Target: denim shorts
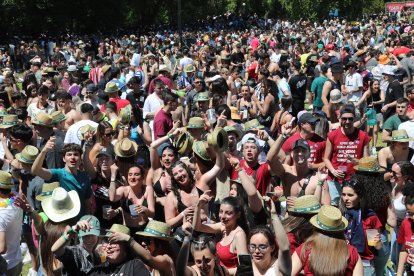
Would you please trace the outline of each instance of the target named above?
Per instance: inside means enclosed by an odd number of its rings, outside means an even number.
[[[339,204],[341,193],[342,188],[342,184],[338,182],[330,180],[327,180],[328,185],[329,187],[329,191],[331,199],[331,205],[336,206],[340,205]]]

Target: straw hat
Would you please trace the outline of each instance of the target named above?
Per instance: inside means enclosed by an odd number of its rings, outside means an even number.
[[[44,112],[40,112],[36,114],[35,114],[32,119],[32,124],[40,125],[45,126],[51,126],[53,125],[53,121],[52,116]]]
[[[155,238],[168,241],[172,240],[174,238],[170,235],[171,231],[171,227],[167,224],[166,223],[154,220],[150,220],[149,222],[143,231],[136,232],[136,235],[152,237]]]
[[[109,93],[113,93],[119,91],[119,89],[115,82],[108,82],[106,86],[104,92]]]
[[[3,106],[0,106],[0,117],[4,117],[2,116],[8,115],[7,109]]]
[[[73,190],[69,192],[59,186],[58,188],[54,189],[51,196],[44,198],[41,203],[42,208],[51,221],[56,222],[61,222],[75,217],[79,214],[81,205],[79,197],[77,192]]]
[[[241,120],[240,115],[238,112],[238,111],[237,107],[230,106],[232,107],[230,107],[231,113],[231,119],[234,120]]]
[[[296,216],[310,214],[314,214],[318,213],[318,212],[321,207],[321,205],[318,199],[315,195],[306,195],[299,197],[296,199],[293,207],[288,208],[289,213]]]
[[[164,71],[169,72],[171,71],[169,67],[169,66],[163,64],[162,63],[159,67],[158,71],[160,72]]]
[[[36,200],[41,201],[42,201],[46,198],[51,196],[54,190],[55,189],[61,186],[59,182],[53,182],[51,183],[44,183],[42,186],[42,192],[38,195],[36,196]]]
[[[104,74],[112,67],[109,65],[105,65],[101,67],[101,71],[103,75]]]
[[[119,112],[118,117],[121,123],[121,124],[126,125],[130,123],[131,119],[131,107],[132,109],[131,105],[128,105],[123,108],[121,108]]]
[[[193,129],[204,128],[205,124],[203,118],[199,117],[191,117],[187,126],[187,128]]]
[[[180,155],[184,155],[186,153],[192,148],[194,140],[192,136],[187,132],[184,132],[178,137],[176,142],[175,145],[174,145]]]
[[[321,230],[329,232],[339,232],[343,231],[347,228],[348,224],[347,219],[342,216],[341,212],[338,208],[331,206],[325,205],[320,208],[318,213],[310,219],[310,223],[315,227]]]
[[[414,139],[414,138],[408,136],[406,130],[402,129],[400,130],[396,130],[392,131],[391,143],[392,142],[406,142],[413,141]]]
[[[52,123],[55,124],[59,123],[66,120],[66,116],[60,111],[55,111],[50,114],[50,115],[52,118]]]
[[[196,70],[195,66],[193,64],[189,64],[185,66],[184,70],[186,73],[195,72]]]
[[[265,126],[261,125],[257,119],[253,119],[249,121],[244,124],[244,129],[246,132],[251,130],[254,129],[263,129],[264,127]]]
[[[242,130],[238,130],[240,129],[233,127],[235,126],[226,126],[223,128],[228,134],[231,133],[235,133],[237,137],[237,140],[240,140],[241,139],[243,135],[241,131]]]
[[[342,94],[340,90],[338,89],[334,89],[330,91],[330,103],[338,103],[342,101]]]
[[[105,120],[106,116],[103,112],[99,111],[94,115],[93,116],[93,120],[98,123],[99,123],[104,120]]]
[[[0,129],[4,129],[9,128],[13,126],[18,124],[18,116],[16,115],[5,115],[1,124],[0,125]]]
[[[0,171],[0,188],[5,189],[11,189],[15,186],[12,182],[12,177],[10,173],[4,171]]]
[[[130,235],[130,229],[127,227],[123,225],[117,224],[113,224],[110,229],[110,231],[115,232],[117,232],[125,234]],[[110,236],[112,233],[107,231],[106,236]]]
[[[129,157],[133,156],[137,153],[138,145],[133,141],[128,138],[123,138],[115,144],[114,149],[116,156],[121,157]]]
[[[212,133],[208,134],[207,139],[208,145],[218,151],[222,152],[227,150],[228,148],[228,136],[226,131],[222,128],[215,128],[215,129]]]
[[[93,132],[95,136],[97,129],[88,124],[86,125],[85,125],[79,129],[80,137],[81,135],[81,140],[84,140],[85,138],[85,134],[89,132]]]
[[[195,97],[195,101],[208,101],[210,100],[208,92],[202,92],[198,93]]]
[[[207,151],[207,145],[205,141],[196,141],[193,145],[192,147],[193,151],[197,156],[206,161],[212,161]]]
[[[21,162],[24,163],[29,164],[33,164],[39,152],[38,148],[35,147],[30,145],[27,145],[22,151],[22,152],[16,154],[16,159]]]
[[[359,160],[358,165],[354,166],[354,169],[358,171],[367,172],[384,172],[385,170],[384,168],[380,167],[380,166],[376,157],[370,156],[366,157],[364,157]]]
[[[381,64],[385,65],[387,64],[391,61],[389,57],[386,55],[380,55],[378,59],[378,63]]]

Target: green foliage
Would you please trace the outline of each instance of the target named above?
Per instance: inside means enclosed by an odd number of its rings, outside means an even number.
[[[61,33],[67,31],[77,31],[82,32],[109,31],[121,28],[139,29],[143,26],[154,24],[167,23],[175,25],[177,18],[177,0],[74,0],[70,1],[58,0],[0,0],[0,17],[3,24],[0,24],[0,33],[10,35],[21,33],[29,34],[47,31],[55,33]],[[271,0],[182,0],[182,23],[190,23],[195,20],[225,13],[227,11],[244,15],[256,13],[260,16],[273,17],[288,17],[294,19],[304,18],[316,20],[327,17],[329,10],[335,7],[339,8],[340,14],[352,17],[359,16],[362,12],[370,13],[382,10],[384,5],[382,0]]]

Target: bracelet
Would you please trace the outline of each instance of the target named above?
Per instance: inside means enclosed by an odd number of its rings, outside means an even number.
[[[63,234],[62,237],[65,241],[66,242],[70,240],[66,237],[66,234]]]

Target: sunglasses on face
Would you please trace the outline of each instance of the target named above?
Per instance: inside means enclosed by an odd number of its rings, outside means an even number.
[[[201,84],[203,82],[199,81],[195,81],[194,84]]]
[[[350,121],[350,122],[354,121],[354,118],[352,117],[342,117],[341,120],[344,121]]]
[[[109,132],[111,133],[105,133],[104,136],[109,137],[113,136],[114,134],[114,132]]]
[[[137,238],[137,242],[140,244],[146,243],[144,244],[149,245],[150,245],[152,240],[151,239],[150,237],[140,236]]]

